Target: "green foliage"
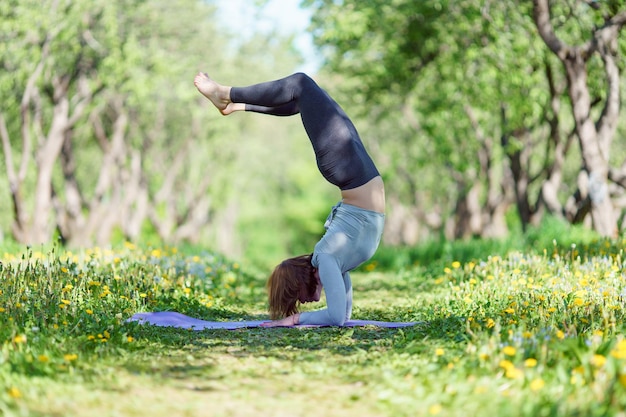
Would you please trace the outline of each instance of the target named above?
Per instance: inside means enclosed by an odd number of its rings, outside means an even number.
[[[492,184],[499,182],[513,194],[512,185],[506,181],[508,158],[521,150],[527,153],[529,162],[520,167],[530,180],[528,191],[528,206],[534,207],[542,184],[555,158],[553,151],[555,145],[549,135],[550,121],[558,121],[556,136],[563,142],[572,132],[573,122],[567,100],[565,75],[559,62],[547,49],[538,35],[532,15],[532,2],[524,1],[351,1],[309,0],[302,2],[315,13],[312,24],[316,41],[326,55],[329,70],[342,75],[345,99],[357,114],[364,115],[359,124],[365,138],[374,145],[375,159],[380,162],[390,195],[425,212],[436,211],[446,218],[453,215],[455,206],[470,186],[479,183],[486,189],[488,176],[480,170],[489,165]],[[588,40],[591,31],[622,6],[624,2],[595,2],[590,5],[585,2],[557,1],[550,3],[557,32],[574,45]],[[573,148],[565,156],[559,200],[565,201],[576,191],[576,176],[581,165],[580,155]],[[599,100],[606,95],[606,84],[601,61],[593,60],[589,73],[590,89]],[[614,146],[621,156],[611,156],[616,167],[622,163],[621,146]],[[482,194],[480,204],[487,204],[487,193]],[[618,66],[624,67],[624,58],[620,53]],[[550,91],[549,80],[553,81],[554,97]],[[599,105],[592,111],[599,113],[603,107]],[[500,148],[502,138],[510,139]]]
[[[184,255],[173,249],[139,250],[128,243],[123,250],[115,251],[97,248],[79,253],[51,251],[48,255],[38,251],[29,250],[20,255],[5,253],[0,269],[0,339],[4,344],[2,367],[13,372],[36,376],[50,376],[89,368],[90,358],[112,354],[132,341],[125,320],[136,311],[175,309],[200,317],[220,317],[219,306],[224,298],[234,301],[249,290],[252,278],[241,271],[238,264],[230,262],[217,254]]]
[[[441,269],[442,264],[454,262],[469,263],[492,256],[506,257],[509,253],[522,251],[534,254],[553,253],[563,254],[571,251],[578,247],[578,252],[598,254],[605,249],[606,240],[602,239],[596,233],[582,225],[571,225],[563,220],[548,215],[542,221],[540,225],[531,227],[524,233],[515,233],[504,239],[479,239],[448,241],[444,239],[426,242],[410,247],[399,248],[382,246],[370,261],[362,266],[360,270],[401,270],[424,267],[429,271]]]

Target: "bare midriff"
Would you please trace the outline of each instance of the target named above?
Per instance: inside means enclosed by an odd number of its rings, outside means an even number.
[[[355,188],[341,191],[342,199],[343,203],[369,210],[381,213],[385,213],[385,197],[384,184],[381,176],[377,176],[363,185]]]

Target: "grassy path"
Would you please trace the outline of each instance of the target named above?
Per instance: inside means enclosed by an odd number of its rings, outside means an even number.
[[[50,288],[46,296],[60,299],[39,309],[35,292],[42,292],[47,277],[73,273],[68,264],[41,265],[27,273],[40,277],[35,285],[20,287],[6,276],[2,282],[3,321],[0,334],[4,341],[0,365],[0,411],[6,416],[303,416],[453,416],[496,415],[519,416],[622,416],[626,401],[626,342],[624,335],[625,273],[620,250],[588,257],[513,254],[505,259],[495,257],[462,265],[456,262],[442,268],[354,274],[355,318],[423,322],[413,327],[402,329],[357,328],[208,330],[200,332],[127,324],[119,319],[136,311],[170,308],[205,319],[264,318],[263,282],[226,269],[205,288],[206,278],[189,270],[211,272],[213,268],[147,270],[145,258],[130,262],[115,257],[113,271],[83,270]],[[54,324],[33,326],[33,316]],[[119,278],[124,275],[145,277],[133,282]]]

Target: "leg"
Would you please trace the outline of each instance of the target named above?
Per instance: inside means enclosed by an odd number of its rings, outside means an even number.
[[[246,87],[231,87],[229,99],[236,103],[246,103],[246,109],[273,114],[272,110],[290,108],[293,114],[299,112],[308,135],[315,149],[326,148],[326,142],[332,142],[336,144],[349,142],[359,137],[352,123],[337,103],[307,75],[303,73],[296,73],[287,77],[277,80],[257,84]],[[268,108],[272,111],[263,111]]]
[[[275,105],[267,105],[251,104],[254,100],[250,101],[244,100],[231,100],[231,93],[232,87],[221,85],[213,80],[204,73],[198,73],[194,79],[194,83],[199,91],[212,102],[217,109],[224,115],[230,114],[236,111],[249,111],[274,115],[279,116],[289,116],[299,113],[297,101],[291,100]],[[258,89],[262,84],[246,88]],[[274,87],[269,90],[276,90]],[[272,94],[266,92],[265,95]]]
[[[299,113],[305,130],[312,144],[319,170],[325,179],[343,190],[352,189],[364,184],[379,174],[373,162],[365,149],[354,125],[340,106],[312,79],[303,73],[296,73],[284,78],[245,87],[229,87],[220,85],[203,73],[196,76],[195,83],[200,92],[208,98],[218,109],[224,115],[241,110],[284,116]]]

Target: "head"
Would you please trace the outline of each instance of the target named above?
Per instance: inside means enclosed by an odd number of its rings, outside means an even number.
[[[298,304],[315,301],[319,301],[322,287],[317,270],[311,264],[311,255],[302,255],[285,260],[276,267],[270,276],[267,284],[270,318],[275,319],[289,316],[298,312]]]

